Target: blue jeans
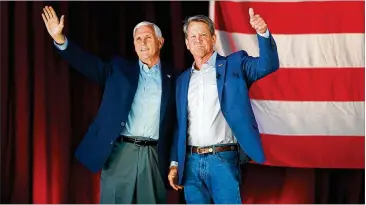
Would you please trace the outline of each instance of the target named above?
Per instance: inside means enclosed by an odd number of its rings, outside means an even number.
[[[242,204],[241,199],[239,186],[240,174],[239,156],[237,151],[226,151],[210,154],[194,154],[187,153],[183,181],[185,197],[187,204],[209,204],[213,201],[216,204]]]

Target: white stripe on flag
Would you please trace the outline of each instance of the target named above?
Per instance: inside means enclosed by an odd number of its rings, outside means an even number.
[[[296,102],[273,101],[261,100],[251,100],[251,101],[260,132],[265,134],[286,135],[299,135],[304,136],[308,135],[339,136],[364,136],[364,132],[365,118],[364,114],[365,102],[314,102],[310,101]]]
[[[296,35],[273,35],[277,45],[280,62],[280,67],[297,68],[308,68],[312,67],[316,68],[359,67],[365,67],[365,50],[364,52],[365,35],[360,33],[361,34],[318,34]],[[216,45],[216,49],[219,54],[226,56],[238,50],[245,50],[251,56],[259,56],[259,50],[257,36],[252,34],[230,33],[223,31],[216,30],[217,40]],[[233,43],[236,48],[230,48]]]

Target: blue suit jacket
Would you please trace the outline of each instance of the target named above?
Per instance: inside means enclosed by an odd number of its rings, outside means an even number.
[[[56,49],[60,54],[71,66],[91,80],[103,86],[104,86],[103,98],[96,117],[89,127],[87,132],[76,151],[76,157],[81,162],[89,169],[94,172],[98,171],[103,167],[109,156],[116,140],[119,136],[128,118],[134,96],[136,92],[138,84],[138,79],[140,70],[138,61],[131,63],[120,57],[114,57],[110,62],[103,62],[98,58],[91,55],[77,46],[70,40],[66,49],[62,51]],[[162,96],[160,114],[160,123],[158,147],[159,167],[164,179],[166,178],[167,173],[169,166],[169,155],[174,132],[173,128],[176,122],[175,109],[175,86],[174,76],[163,62],[161,67],[162,81]]]
[[[265,159],[257,124],[251,105],[248,93],[252,83],[279,69],[279,62],[277,50],[275,42],[271,35],[267,38],[258,35],[260,57],[255,58],[250,56],[244,51],[239,51],[226,57],[217,55],[216,61],[217,87],[221,110],[243,151],[256,162],[261,163],[265,161]],[[175,133],[175,137],[171,152],[171,161],[178,161],[179,184],[181,184],[184,173],[185,158],[186,154],[187,134],[187,98],[191,69],[190,67],[178,77],[176,84],[176,94],[178,127]]]

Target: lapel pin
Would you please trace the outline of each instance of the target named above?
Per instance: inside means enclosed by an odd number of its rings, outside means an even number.
[[[168,73],[167,77],[170,78],[171,77]]]

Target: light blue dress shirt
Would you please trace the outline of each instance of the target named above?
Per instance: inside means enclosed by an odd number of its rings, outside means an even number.
[[[159,136],[160,114],[160,110],[162,90],[161,70],[160,65],[160,61],[155,65],[149,69],[147,65],[139,61],[140,68],[140,72],[138,86],[131,108],[125,128],[121,133],[121,135],[128,136],[134,136],[152,138],[150,139],[158,140]]]
[[[159,136],[160,112],[162,89],[161,66],[160,61],[155,65],[149,69],[147,65],[139,61],[140,68],[140,72],[138,81],[138,85],[134,99],[132,103],[131,109],[126,123],[122,125],[122,132],[119,134],[126,136],[133,136],[150,138],[153,140],[158,140]],[[68,41],[65,36],[65,44],[60,45],[55,42],[53,44],[61,50],[65,50],[68,45]]]

